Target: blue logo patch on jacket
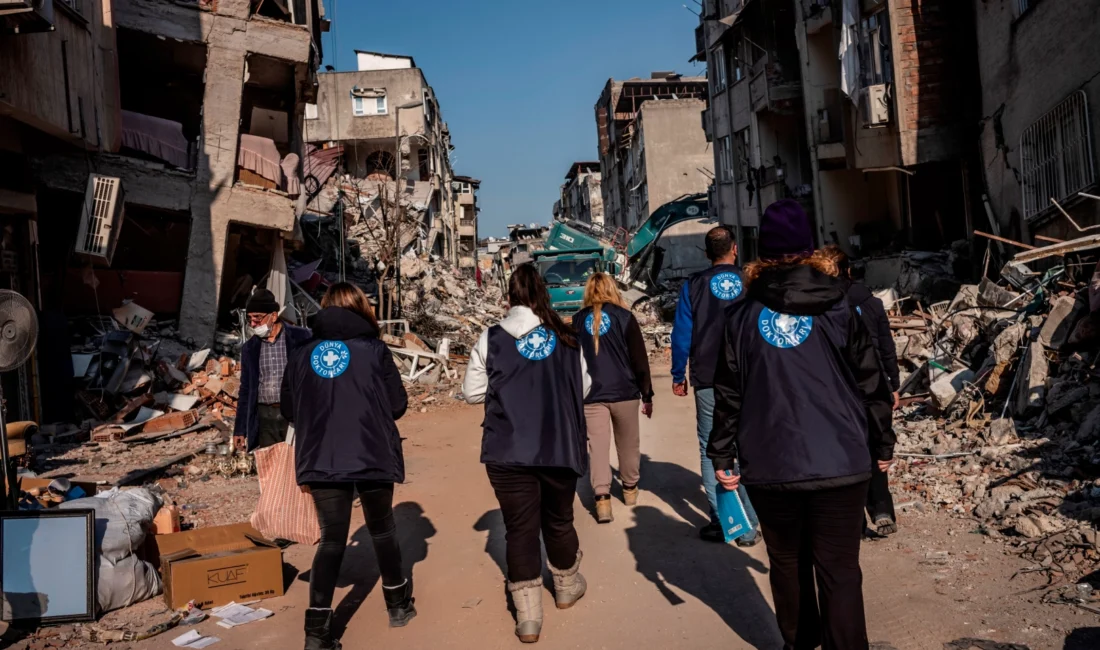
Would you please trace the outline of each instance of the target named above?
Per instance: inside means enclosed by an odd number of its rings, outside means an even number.
[[[311,367],[317,376],[330,379],[340,376],[350,367],[350,352],[348,346],[342,341],[322,341],[315,346],[311,354]]]
[[[546,330],[543,326],[539,326],[528,334],[516,341],[516,347],[520,354],[528,360],[539,361],[546,359],[552,354],[556,347],[557,339],[556,335],[551,331]]]
[[[857,312],[857,314],[862,315],[862,310],[860,306],[856,306],[855,309]]]
[[[758,328],[761,335],[769,344],[782,349],[786,349],[796,347],[804,342],[809,336],[812,330],[813,320],[812,316],[797,316],[779,313],[764,307],[759,317]]]
[[[601,312],[601,319],[599,329],[599,335],[601,336],[606,335],[610,328],[611,324],[611,320],[609,316],[606,312]],[[595,335],[594,328],[594,313],[590,313],[585,320],[585,327],[590,335]]]
[[[743,286],[742,280],[736,273],[730,272],[725,272],[717,274],[711,278],[709,285],[712,295],[721,300],[728,301],[734,300],[741,294]]]

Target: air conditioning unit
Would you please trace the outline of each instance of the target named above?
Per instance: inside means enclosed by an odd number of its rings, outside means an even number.
[[[890,122],[890,88],[888,84],[877,84],[863,88],[860,94],[860,112],[864,127],[884,126]]]
[[[54,31],[54,0],[0,0],[0,34],[24,34]]]
[[[119,178],[95,174],[90,174],[75,248],[76,253],[107,265],[111,264],[124,218],[124,192]]]

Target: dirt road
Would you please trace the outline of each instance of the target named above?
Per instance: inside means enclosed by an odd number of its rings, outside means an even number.
[[[700,542],[695,529],[705,523],[705,499],[699,483],[693,400],[671,396],[667,372],[657,372],[656,416],[643,424],[643,490],[638,507],[630,512],[617,501],[613,524],[598,526],[586,510],[591,495],[584,489],[577,502],[577,523],[585,558],[582,569],[589,582],[588,596],[571,611],[548,608],[540,648],[781,648],[770,603],[764,545],[748,550]],[[406,629],[388,630],[373,552],[358,514],[337,597],[337,618],[345,626],[344,648],[518,648],[503,589],[504,532],[497,506],[479,460],[481,409],[461,407],[451,411],[411,415],[402,422],[409,482],[398,488],[396,511],[406,562],[413,570],[419,615]],[[1034,605],[1015,593],[1037,585],[1024,577],[1008,582],[1020,564],[957,521],[941,515],[903,516],[900,535],[864,546],[865,587],[871,640],[890,642],[900,650],[941,650],[943,643],[968,636],[1027,644],[1034,650],[1063,647],[1062,639],[1073,629],[1100,624],[1100,617],[1064,607]],[[300,571],[286,597],[264,603],[277,614],[270,620],[226,631],[207,621],[199,631],[222,638],[217,648],[300,648],[312,548],[291,547],[285,559]],[[175,630],[137,647],[170,649]]]

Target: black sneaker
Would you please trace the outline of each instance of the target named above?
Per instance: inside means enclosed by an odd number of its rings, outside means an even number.
[[[879,534],[883,536],[888,536],[896,533],[898,529],[896,522],[893,518],[888,515],[877,515],[874,521],[874,524]]]
[[[705,541],[717,543],[725,543],[725,538],[721,526],[715,522],[710,522],[699,531],[700,538]]]
[[[736,546],[743,548],[750,548],[755,546],[762,541],[762,536],[758,531],[751,536],[746,535],[738,538],[735,541]]]

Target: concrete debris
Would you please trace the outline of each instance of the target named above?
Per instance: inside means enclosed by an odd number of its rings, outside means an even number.
[[[903,297],[929,286],[942,286],[933,267],[930,277],[914,280],[914,274],[940,258],[901,261],[897,283],[901,299],[889,316],[903,375],[902,407],[895,412],[898,466],[891,479],[896,501],[916,503],[902,512],[915,517],[935,509],[979,521],[978,531],[1005,544],[1005,551],[1035,562],[1034,570],[1047,573],[1052,585],[1076,580],[1100,568],[1096,525],[1100,520],[1100,367],[1100,339],[1074,339],[1072,331],[1100,325],[1100,316],[1088,313],[1088,284],[1067,284],[1062,266],[1040,274],[1019,263],[1005,267],[1008,277],[961,286],[953,299],[929,304]]]

